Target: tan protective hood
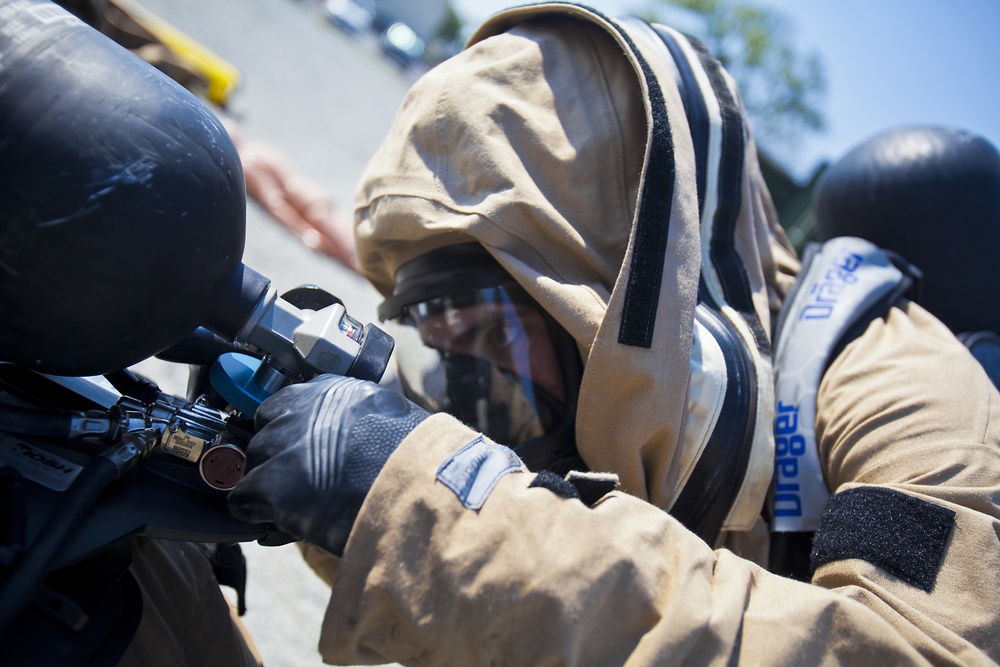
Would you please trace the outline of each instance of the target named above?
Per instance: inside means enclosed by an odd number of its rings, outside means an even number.
[[[759,516],[773,470],[772,405],[769,336],[771,314],[786,289],[781,267],[794,270],[795,260],[779,230],[748,134],[715,108],[709,139],[708,167],[700,195],[695,147],[670,54],[644,26],[620,24],[586,9],[562,3],[550,3],[502,12],[480,28],[465,51],[428,72],[409,92],[389,134],[363,174],[355,201],[359,267],[383,295],[391,295],[398,266],[436,247],[475,240],[483,244],[526,290],[575,338],[585,363],[576,427],[579,451],[591,469],[618,473],[624,490],[669,511],[684,486],[718,417],[719,385],[711,348],[698,337],[695,316],[700,281],[746,342],[757,371],[756,431],[739,491],[726,516],[724,530],[747,530]],[[715,79],[730,91],[730,105],[743,115],[728,77]],[[719,144],[727,129],[739,150]]]

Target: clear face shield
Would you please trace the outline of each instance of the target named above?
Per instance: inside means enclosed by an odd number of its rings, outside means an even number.
[[[436,298],[406,307],[400,317],[388,327],[395,339],[400,379],[406,395],[429,411],[449,413],[499,442],[513,447],[543,436],[557,426],[566,412],[566,394],[562,372],[549,333],[546,320],[536,307],[520,297],[520,288],[507,285],[476,290],[453,296]]]
[[[427,277],[417,289],[405,289],[382,305],[386,331],[394,337],[399,378],[406,396],[430,412],[446,412],[499,443],[513,447],[531,469],[584,469],[576,453],[573,431],[576,397],[581,369],[575,341],[508,276],[480,262],[464,271],[451,263],[449,269]]]

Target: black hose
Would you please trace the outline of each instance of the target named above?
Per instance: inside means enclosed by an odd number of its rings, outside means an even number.
[[[135,398],[146,404],[153,404],[159,396],[160,392],[158,385],[150,379],[140,376],[129,369],[121,369],[104,375],[105,379],[117,390],[123,395]]]

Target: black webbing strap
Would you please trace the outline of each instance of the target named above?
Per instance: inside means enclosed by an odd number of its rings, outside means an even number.
[[[718,204],[713,222],[710,256],[719,276],[726,302],[743,317],[752,332],[758,349],[764,352],[770,351],[770,343],[753,305],[752,294],[746,269],[735,248],[735,232],[742,202],[743,171],[745,155],[745,130],[740,109],[726,82],[721,65],[699,40],[688,37],[689,42],[698,55],[702,66],[708,77],[720,108],[722,123],[722,145],[718,178]]]

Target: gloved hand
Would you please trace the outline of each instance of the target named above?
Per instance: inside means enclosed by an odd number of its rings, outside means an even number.
[[[262,403],[255,416],[257,431],[247,449],[247,474],[230,494],[228,500],[230,512],[238,519],[253,523],[270,523],[295,538],[315,545],[335,555],[342,555],[348,536],[365,497],[389,457],[407,435],[429,414],[399,394],[372,382],[334,375],[322,375],[308,382],[286,387]]]

